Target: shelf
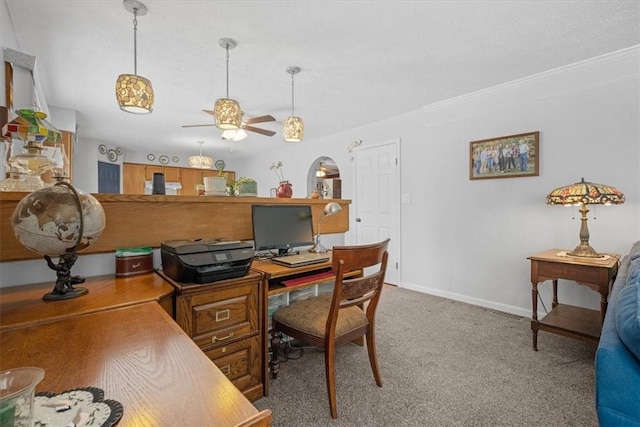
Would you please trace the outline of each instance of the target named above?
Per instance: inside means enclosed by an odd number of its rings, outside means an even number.
[[[538,321],[540,330],[555,331],[563,335],[585,338],[592,340],[598,341],[600,336],[602,323],[600,311],[563,304],[558,304],[554,309],[543,318]]]

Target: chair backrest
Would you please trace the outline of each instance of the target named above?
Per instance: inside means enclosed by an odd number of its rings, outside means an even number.
[[[334,246],[332,252],[332,267],[336,274],[336,280],[330,312],[326,327],[329,328],[331,323],[335,324],[339,309],[361,304],[369,301],[366,311],[370,321],[373,318],[384,282],[388,256],[387,248],[390,238],[381,242],[373,244],[350,246]],[[363,277],[345,278],[343,274],[356,270],[363,270]],[[380,266],[372,272],[364,270],[377,265]]]

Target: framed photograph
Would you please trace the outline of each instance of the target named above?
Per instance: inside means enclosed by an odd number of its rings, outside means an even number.
[[[530,132],[528,133],[518,134],[470,142],[470,166],[469,175],[471,180],[482,179],[504,178],[534,176],[539,176],[539,132]]]

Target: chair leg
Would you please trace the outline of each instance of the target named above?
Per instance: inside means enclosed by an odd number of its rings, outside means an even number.
[[[281,333],[274,329],[271,330],[272,337],[271,340],[271,355],[270,359],[269,364],[270,375],[272,379],[277,379],[278,373],[279,375],[280,363],[278,357],[278,348],[281,340],[280,339]]]
[[[327,389],[332,419],[337,419],[337,409],[335,385],[335,342],[327,342],[325,345],[325,368]]]
[[[369,358],[371,366],[374,376],[376,383],[379,387],[382,387],[382,382],[377,360],[377,357],[375,343],[375,335],[374,330],[372,327],[366,335],[366,339]]]

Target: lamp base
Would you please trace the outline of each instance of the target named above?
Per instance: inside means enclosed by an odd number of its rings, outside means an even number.
[[[596,252],[590,245],[586,244],[580,244],[572,251],[568,253],[568,255],[577,257],[596,258],[602,258],[605,256]]]
[[[325,253],[329,251],[328,249],[321,244],[319,243],[318,243],[312,247],[309,251],[309,252],[318,253]]]

